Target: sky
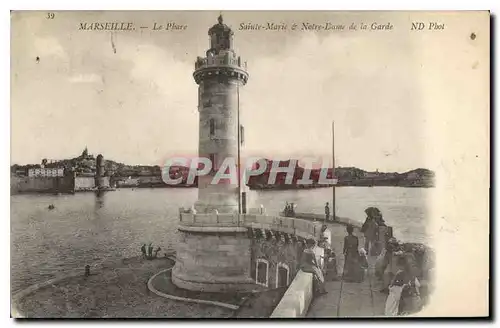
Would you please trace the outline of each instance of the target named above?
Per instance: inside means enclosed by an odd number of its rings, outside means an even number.
[[[447,30],[416,33],[410,30],[411,22],[420,18],[429,23],[435,18],[431,14],[367,12],[224,12],[224,22],[233,28],[236,51],[248,65],[249,81],[240,91],[241,118],[245,128],[245,154],[270,158],[332,157],[332,121],[335,121],[335,166],[353,166],[368,170],[405,171],[421,167],[434,169],[440,165],[435,131],[444,121],[440,111],[460,110],[461,85],[449,83],[461,79],[460,68],[476,65],[473,43],[467,38],[480,20],[472,17],[465,23],[453,14],[445,15]],[[197,86],[192,76],[196,56],[203,56],[208,46],[207,29],[217,22],[218,12],[56,12],[53,19],[47,19],[46,12],[16,12],[11,15],[11,164],[40,163],[42,158],[61,159],[78,156],[86,145],[92,154],[102,153],[105,158],[129,164],[161,165],[169,157],[181,154],[196,156],[198,144]],[[241,23],[323,23],[328,21],[336,24],[387,23],[394,25],[392,31],[274,31],[237,30]],[[133,22],[136,27],[173,22],[188,27],[181,31],[153,31],[149,28],[132,31],[78,31],[80,22],[115,22]]]

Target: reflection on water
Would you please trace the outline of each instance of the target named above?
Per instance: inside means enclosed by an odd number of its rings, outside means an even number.
[[[96,206],[95,208],[97,212],[99,209],[104,207],[104,200],[106,192],[102,191],[97,191],[96,194],[95,201]]]
[[[174,247],[176,240],[179,207],[190,207],[197,199],[197,189],[118,189],[117,191],[100,193],[78,193],[74,195],[11,195],[11,273],[13,290],[23,288],[37,282],[46,280],[68,270],[82,268],[88,263],[93,264],[140,254],[140,246],[144,243],[152,243],[164,250]],[[423,241],[425,237],[425,223],[429,213],[426,204],[430,189],[394,188],[389,187],[381,188],[343,187],[337,189],[337,215],[348,217],[361,222],[364,218],[364,209],[369,206],[378,206],[382,211],[387,222],[395,227],[395,234],[403,240]],[[297,211],[323,213],[324,202],[331,202],[331,189],[316,189],[312,190],[249,192],[250,206],[264,205],[270,215],[282,209],[285,201],[294,202],[298,205]],[[56,207],[52,210],[47,210],[50,203]]]

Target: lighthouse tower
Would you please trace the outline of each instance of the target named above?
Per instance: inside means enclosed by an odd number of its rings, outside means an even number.
[[[235,164],[239,166],[240,150],[242,143],[243,127],[240,123],[239,96],[240,87],[246,84],[248,77],[246,66],[237,55],[233,48],[233,30],[223,23],[223,19],[220,15],[217,23],[208,30],[210,47],[206,52],[206,57],[197,59],[193,76],[198,86],[199,134],[199,157],[211,159],[212,167],[210,174],[198,178],[198,199],[194,206],[198,213],[210,213],[216,210],[220,213],[241,213],[241,203],[240,194],[243,187],[239,182],[241,174],[233,170],[236,175],[231,179],[222,179],[216,184],[213,179],[219,169],[225,161],[233,169]],[[220,173],[230,173],[228,170]]]
[[[213,167],[211,174],[199,176],[198,185],[198,201],[194,204],[196,213],[180,211],[179,238],[176,248],[176,262],[172,272],[172,282],[177,286],[184,289],[209,292],[240,291],[250,291],[255,289],[255,282],[252,278],[251,240],[248,236],[248,228],[240,225],[245,201],[245,197],[239,197],[243,187],[238,174],[234,168],[239,161],[243,130],[239,118],[239,88],[247,83],[248,75],[244,65],[233,49],[233,33],[220,16],[217,23],[209,29],[210,47],[206,52],[206,57],[197,59],[193,76],[199,87],[199,157],[211,159]],[[222,174],[230,174],[230,169],[234,174],[231,179],[223,179],[216,183],[212,180]]]

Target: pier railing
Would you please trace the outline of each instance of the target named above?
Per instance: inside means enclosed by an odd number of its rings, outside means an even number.
[[[272,230],[295,235],[305,238],[319,238],[322,224],[319,222],[314,222],[288,217],[253,214],[228,214],[204,213],[200,214],[196,213],[187,213],[180,210],[179,217],[181,226],[190,227],[242,227],[254,229]]]

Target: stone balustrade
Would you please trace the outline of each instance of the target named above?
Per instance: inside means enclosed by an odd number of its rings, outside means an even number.
[[[195,70],[206,67],[213,66],[225,66],[223,65],[239,67],[245,70],[247,67],[246,62],[242,62],[241,57],[237,56],[234,52],[229,51],[227,52],[223,52],[217,55],[210,56],[206,57],[198,57],[195,63]]]
[[[231,227],[236,228],[246,228],[268,230],[291,234],[304,238],[319,238],[322,224],[319,222],[314,222],[287,217],[262,215],[258,214],[238,214],[194,213],[184,212],[182,209],[179,214],[180,219],[179,225],[180,229],[187,228],[192,232],[195,227],[203,228],[210,227],[227,228]]]

